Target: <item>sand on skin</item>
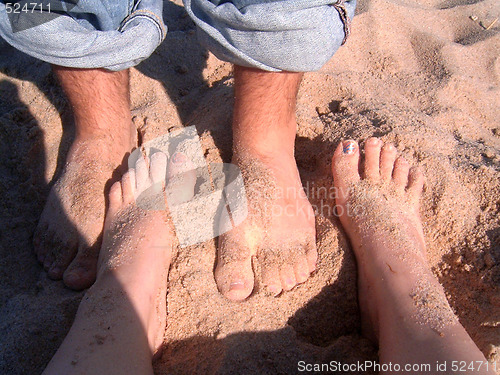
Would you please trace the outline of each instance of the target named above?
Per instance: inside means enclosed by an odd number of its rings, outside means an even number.
[[[356,296],[356,265],[344,234],[332,213],[330,160],[335,146],[343,137],[361,140],[373,135],[394,143],[410,163],[420,163],[428,180],[421,205],[429,260],[460,320],[488,359],[500,362],[500,183],[500,124],[499,119],[500,23],[486,31],[478,22],[489,23],[500,15],[496,0],[483,0],[472,4],[458,0],[361,0],[348,42],[320,72],[306,74],[298,98],[298,134],[296,154],[304,186],[319,214],[317,218],[318,270],[308,282],[277,298],[258,293],[242,304],[230,303],[218,294],[213,277],[216,243],[211,241],[182,250],[171,266],[166,335],[170,343],[155,365],[156,373],[295,373],[298,360],[313,362],[336,360],[349,363],[377,358],[375,348],[359,335],[360,322]],[[47,64],[40,63],[6,46],[2,40],[0,60],[0,191],[2,198],[0,221],[0,374],[40,373],[67,333],[82,294],[66,290],[60,282],[49,281],[34,257],[30,238],[48,192],[48,184],[64,154],[71,131],[69,108]],[[170,31],[164,44],[148,60],[131,71],[133,119],[145,141],[184,124],[197,125],[208,163],[231,160],[230,126],[232,95],[231,65],[221,62],[198,45],[192,24],[177,0],[165,6]]]

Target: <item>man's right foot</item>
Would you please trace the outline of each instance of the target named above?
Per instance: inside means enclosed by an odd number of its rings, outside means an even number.
[[[358,169],[360,154],[357,143],[353,141],[345,141],[339,145],[334,154],[332,164],[336,197],[337,212],[351,242],[357,260],[358,271],[359,302],[362,315],[362,327],[365,334],[376,342],[379,338],[381,316],[388,317],[387,309],[397,306],[398,311],[408,313],[416,323],[438,333],[457,321],[449,306],[441,286],[432,274],[426,260],[424,237],[419,212],[419,202],[424,181],[422,173],[416,168],[410,169],[408,162],[401,157],[397,158],[397,152],[394,146],[390,144],[383,145],[381,139],[371,138],[366,141],[364,167],[361,175]]]
[[[51,189],[34,236],[34,246],[38,259],[42,263],[50,278],[55,279],[63,279],[66,286],[76,290],[82,290],[92,285],[96,276],[96,267],[105,212],[105,186],[111,179],[114,170],[121,165],[124,157],[135,145],[134,129],[131,124],[130,137],[119,140],[117,136],[89,138],[77,137],[71,148],[62,174]]]

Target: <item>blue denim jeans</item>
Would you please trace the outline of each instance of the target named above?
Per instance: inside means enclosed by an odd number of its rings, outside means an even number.
[[[219,58],[239,65],[271,71],[311,71],[320,69],[333,55],[348,35],[350,19],[354,16],[355,0],[184,0],[186,10],[196,24],[200,41]],[[8,0],[0,0],[0,35],[11,45],[27,54],[56,65],[80,68],[104,68],[116,71],[134,66],[151,55],[166,36],[167,28],[163,21],[163,0],[80,0],[71,8],[64,7],[57,12],[58,16],[29,28],[17,29],[12,25],[12,6],[8,6]],[[36,17],[35,13],[29,17]]]

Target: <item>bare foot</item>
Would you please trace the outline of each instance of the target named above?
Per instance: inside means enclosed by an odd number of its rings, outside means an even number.
[[[359,301],[362,314],[364,332],[374,340],[379,338],[379,322],[382,306],[397,295],[398,303],[408,304],[404,308],[413,311],[413,317],[437,331],[456,321],[453,313],[447,302],[441,287],[432,274],[426,261],[424,237],[419,212],[419,202],[424,180],[422,173],[416,168],[410,168],[408,162],[401,157],[397,158],[397,152],[394,146],[390,144],[383,145],[381,139],[371,138],[366,141],[364,167],[361,177],[358,168],[360,155],[357,144],[353,141],[346,141],[339,145],[334,154],[332,164],[338,213],[341,221],[351,241],[358,264]],[[424,305],[432,302],[434,312]]]
[[[426,261],[424,237],[419,212],[419,201],[424,181],[422,173],[416,168],[410,168],[408,163],[401,157],[397,158],[396,150],[392,144],[383,145],[381,139],[371,138],[366,141],[363,174],[359,173],[359,148],[355,141],[346,141],[339,145],[334,154],[332,164],[338,214],[351,242],[358,264],[358,293],[364,334],[378,343],[380,362],[384,367],[380,373],[394,373],[402,371],[413,374],[430,373],[434,374],[455,373],[453,363],[481,363],[472,370],[482,374],[495,373],[489,367],[484,356],[461,325],[456,315],[449,305],[443,289],[432,273]],[[439,363],[441,367],[431,365]]]
[[[192,198],[195,180],[190,172],[181,174],[182,166],[191,163],[184,154],[177,153],[170,159],[167,171],[167,159],[164,153],[158,152],[151,156],[151,161],[140,158],[135,165],[135,169],[131,169],[123,175],[121,181],[112,185],[109,195],[109,209],[105,219],[103,242],[99,258],[99,267],[96,283],[110,274],[119,281],[139,313],[140,318],[148,329],[148,335],[153,353],[162,342],[166,321],[166,291],[169,266],[171,261],[174,232],[166,210],[157,210],[159,201],[165,202],[167,191],[170,204],[182,203]],[[169,181],[165,189],[166,175]],[[142,209],[148,206],[152,209]]]
[[[220,292],[230,300],[243,300],[251,294],[254,287],[254,272],[252,268],[252,259],[257,262],[260,270],[263,284],[271,294],[277,295],[283,290],[291,290],[295,285],[305,282],[315,267],[317,256],[315,241],[315,222],[313,210],[304,192],[293,155],[277,152],[265,156],[256,152],[236,152],[233,158],[233,163],[237,164],[242,171],[248,202],[248,217],[237,227],[219,238],[218,254],[215,276]]]
[[[172,252],[172,240],[174,235],[169,224],[166,211],[144,210],[136,205],[136,198],[156,184],[164,185],[166,173],[167,159],[164,153],[156,153],[151,157],[150,168],[142,157],[137,161],[135,169],[130,169],[125,173],[120,181],[113,184],[109,193],[109,207],[105,221],[102,247],[99,257],[99,264],[96,284],[110,276],[118,280],[135,308],[147,332],[152,352],[156,351],[162,342],[166,321],[166,293],[168,273]],[[150,196],[149,199],[163,198],[163,190],[159,190],[155,196]]]
[[[52,279],[64,279],[64,283],[72,289],[79,290],[87,288],[94,282],[96,274],[96,266],[105,212],[105,185],[111,179],[113,172],[121,163],[127,152],[131,150],[133,146],[132,142],[118,142],[101,138],[88,138],[80,137],[75,141],[70,150],[67,161],[62,174],[52,188],[47,201],[34,236],[34,247],[38,258]]]
[[[169,202],[181,203],[191,199],[195,181],[190,174],[180,175],[180,164],[188,163],[186,157],[172,158],[168,165],[166,155],[160,152],[152,155],[150,161],[140,158],[132,169],[125,173],[120,181],[113,184],[109,193],[109,207],[104,225],[103,241],[99,259],[96,281],[83,298],[72,326],[63,343],[45,370],[44,374],[96,374],[153,373],[152,360],[162,346],[166,324],[166,302],[168,275],[174,236],[167,212],[163,207],[168,189]],[[165,175],[175,181],[165,187]]]
[[[79,290],[89,287],[95,281],[97,260],[104,220],[106,188],[116,168],[121,165],[128,152],[137,145],[137,132],[130,120],[129,77],[128,70],[113,72],[101,69],[80,69],[57,66],[52,66],[54,72],[58,78],[71,106],[75,121],[75,139],[71,147],[62,173],[52,188],[47,201],[34,236],[34,248],[39,260],[48,272],[49,277],[56,279],[63,278],[65,284],[72,289]]]

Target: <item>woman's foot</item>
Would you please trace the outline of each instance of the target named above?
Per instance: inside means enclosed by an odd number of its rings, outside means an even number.
[[[424,372],[433,374],[454,373],[453,363],[465,363],[474,366],[474,373],[494,373],[484,357],[462,326],[449,305],[442,287],[432,273],[426,261],[424,236],[419,215],[419,203],[424,181],[422,173],[417,168],[410,168],[408,163],[401,157],[397,157],[396,149],[390,144],[383,145],[381,139],[369,138],[365,145],[365,159],[360,174],[359,165],[360,155],[358,145],[353,141],[345,141],[336,148],[332,163],[337,209],[341,222],[349,237],[357,260],[359,296],[363,332],[379,343],[380,364],[391,365],[381,373],[401,372],[419,374]]]
[[[99,258],[96,283],[87,291],[80,305],[73,326],[56,354],[45,370],[45,374],[60,374],[101,373],[112,374],[135,373],[153,373],[151,362],[153,355],[158,352],[163,342],[166,320],[166,302],[168,273],[171,259],[174,235],[166,210],[154,210],[160,207],[168,190],[169,202],[183,202],[192,198],[194,179],[178,174],[180,163],[190,163],[185,157],[171,158],[167,168],[167,157],[161,152],[152,155],[150,161],[140,158],[132,169],[125,173],[120,181],[112,185],[109,194],[109,208],[105,219],[103,241]],[[173,183],[165,187],[166,175]],[[192,192],[188,197],[185,192]]]
[[[134,306],[147,332],[151,350],[156,351],[162,342],[166,321],[166,293],[168,272],[172,254],[172,244],[174,235],[165,210],[161,211],[142,209],[148,206],[144,199],[154,201],[163,200],[167,166],[167,159],[165,154],[159,152],[152,155],[150,162],[140,157],[134,169],[130,169],[123,175],[121,180],[112,185],[109,194],[109,206],[104,225],[103,243],[100,251],[96,284],[92,289],[101,288],[106,279],[112,278],[118,281]],[[138,208],[139,198],[141,203]]]
[[[366,141],[365,149],[365,158],[361,172],[358,168],[360,156],[358,145],[353,141],[346,141],[339,145],[335,152],[332,163],[334,183],[336,190],[336,208],[342,224],[350,239],[358,262],[359,298],[363,321],[363,330],[373,339],[378,339],[380,329],[379,325],[380,309],[389,296],[404,295],[399,302],[408,304],[407,308],[411,310],[413,303],[415,319],[419,319],[438,332],[456,320],[439,285],[433,276],[426,261],[424,237],[419,212],[419,201],[424,181],[422,173],[416,168],[410,168],[408,162],[401,157],[397,157],[397,152],[394,146],[390,144],[383,145],[381,139],[371,138]],[[427,302],[436,303],[434,312],[430,311]],[[422,298],[434,298],[434,301],[422,301]]]

